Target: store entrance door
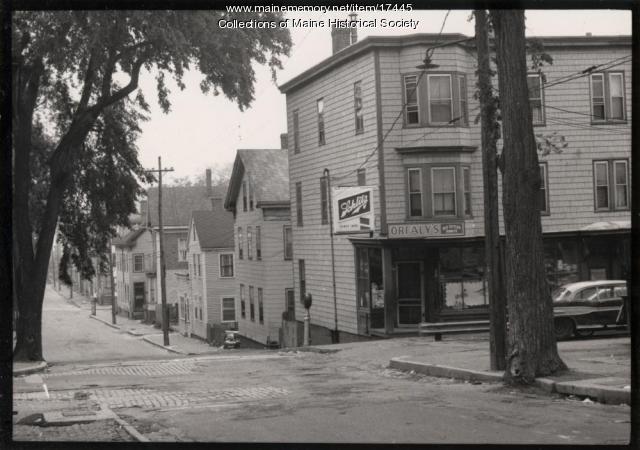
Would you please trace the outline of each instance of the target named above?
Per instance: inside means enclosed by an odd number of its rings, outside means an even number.
[[[398,326],[414,326],[421,322],[423,315],[423,262],[397,262],[397,308]]]

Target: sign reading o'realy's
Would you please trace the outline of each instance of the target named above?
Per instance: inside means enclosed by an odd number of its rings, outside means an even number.
[[[369,232],[374,230],[374,219],[373,192],[374,188],[369,186],[360,186],[356,187],[336,187],[332,189],[333,206],[334,233],[352,233]]]
[[[454,236],[465,236],[465,231],[464,222],[431,222],[427,223],[410,223],[388,224],[388,238],[440,238]]]

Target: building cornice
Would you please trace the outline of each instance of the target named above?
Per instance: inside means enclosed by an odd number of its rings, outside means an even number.
[[[441,34],[418,33],[401,36],[370,36],[347,47],[308,69],[297,76],[279,86],[280,91],[285,94],[303,86],[314,79],[329,71],[377,48],[399,48],[420,45],[443,47],[447,45],[456,45],[471,51],[475,50],[475,38],[460,34]],[[617,36],[536,36],[528,37],[527,40],[539,40],[547,48],[609,47],[614,46],[631,47],[631,36],[619,35]]]

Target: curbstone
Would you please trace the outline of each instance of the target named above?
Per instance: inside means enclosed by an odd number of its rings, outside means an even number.
[[[395,369],[405,371],[413,371],[427,375],[436,377],[451,378],[468,381],[497,382],[503,382],[503,377],[502,372],[490,372],[471,370],[439,365],[422,363],[405,360],[398,358],[392,358],[389,367]]]
[[[13,369],[13,376],[20,376],[27,375],[44,371],[48,366],[45,360],[26,367],[16,368],[14,362]]]
[[[117,325],[115,325],[98,317],[93,315],[89,315],[89,317],[102,323],[112,328],[120,330],[121,327]]]
[[[603,404],[630,404],[631,391],[623,389],[610,387],[604,385],[592,384],[593,380],[575,381],[557,382],[548,378],[538,378],[533,382],[535,386],[547,393],[556,393],[592,398]],[[480,371],[411,361],[401,358],[392,358],[389,365],[390,368],[408,372],[412,371],[430,376],[446,378],[453,378],[467,381],[502,382],[503,378],[502,372],[496,372]]]
[[[556,391],[563,394],[580,396],[594,398],[600,403],[611,404],[624,404],[631,405],[631,391],[594,384],[589,383],[589,379],[585,381],[567,382],[556,382]]]
[[[170,352],[178,354],[187,355],[188,355],[188,353],[168,347],[153,341],[146,336],[142,336],[142,340],[149,343],[153,345],[164,349]]]

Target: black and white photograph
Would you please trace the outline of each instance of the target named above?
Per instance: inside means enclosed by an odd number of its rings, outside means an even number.
[[[3,129],[7,132],[1,214],[10,232],[2,233],[4,315],[7,412],[2,440],[11,448],[88,446],[87,441],[119,445],[269,444],[302,447],[307,444],[621,445],[640,446],[640,413],[631,407],[637,391],[640,314],[636,282],[640,253],[633,245],[632,132],[632,96],[638,80],[632,55],[632,3],[616,3],[618,9],[461,9],[413,3],[344,3],[319,4],[254,2],[154,8],[154,3],[98,6],[5,3]]]

